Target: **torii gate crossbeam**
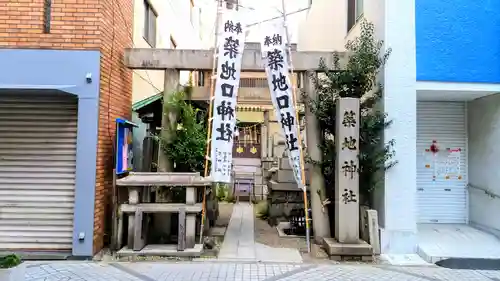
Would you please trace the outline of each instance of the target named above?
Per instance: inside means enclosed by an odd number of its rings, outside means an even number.
[[[133,69],[163,70],[166,69],[211,71],[213,62],[213,50],[198,50],[176,49],[161,49],[139,48],[129,48],[125,50],[124,62],[127,67]],[[294,71],[298,72],[309,71],[318,71],[320,60],[323,59],[327,65],[333,65],[333,52],[311,52],[292,52],[292,57],[294,64]],[[242,62],[242,72],[264,72],[264,67],[262,61],[261,50],[250,49],[244,51]],[[344,67],[346,60],[346,53],[338,53],[340,58],[340,65]]]

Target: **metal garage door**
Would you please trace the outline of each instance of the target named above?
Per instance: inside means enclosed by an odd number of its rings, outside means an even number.
[[[15,95],[0,94],[0,250],[71,250],[72,246],[75,179],[77,122],[77,99],[69,95],[58,94],[28,95],[23,93]]]
[[[462,102],[418,102],[417,107],[417,187],[418,209],[418,222],[423,223],[466,223],[468,211],[467,206],[467,151],[466,104]],[[430,150],[433,141],[437,141],[438,152],[434,154]]]

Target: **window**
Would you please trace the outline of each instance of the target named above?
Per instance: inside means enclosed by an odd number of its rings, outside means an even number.
[[[199,87],[203,87],[205,84],[205,72],[203,71],[198,71],[198,77],[197,86]]]
[[[144,28],[144,38],[148,44],[152,47],[156,47],[156,30],[157,24],[156,22],[157,18],[157,14],[148,0],[144,0],[145,15]]]
[[[267,78],[240,78],[240,87],[242,88],[246,87],[251,88],[267,88],[269,87],[268,83]]]
[[[347,15],[347,31],[349,32],[350,30],[356,23],[361,17],[363,13],[363,0],[348,0]]]

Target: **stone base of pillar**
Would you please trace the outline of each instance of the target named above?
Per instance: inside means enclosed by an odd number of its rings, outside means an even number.
[[[373,249],[371,245],[361,240],[357,243],[349,244],[351,243],[339,243],[336,239],[332,238],[323,238],[323,246],[330,258],[334,260],[356,260],[371,261],[373,258]]]

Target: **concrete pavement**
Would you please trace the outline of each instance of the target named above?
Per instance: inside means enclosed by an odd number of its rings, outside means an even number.
[[[457,281],[461,280],[474,281],[500,281],[500,271],[452,270],[434,266],[424,267],[401,267],[381,265],[307,264],[262,263],[206,262],[180,262],[176,263],[160,262],[110,263],[75,262],[66,261],[41,264],[29,264],[26,270],[26,281],[171,281],[281,281],[336,280],[347,281],[352,280],[381,281],[386,280],[409,281],[438,281],[442,280]]]
[[[421,266],[411,266],[333,264],[329,263],[321,264],[311,264],[303,263],[299,253],[296,249],[276,249],[254,242],[254,221],[253,206],[247,203],[235,204],[224,242],[218,259],[189,262],[127,262],[105,263],[62,261],[43,263],[26,263],[26,281],[310,281],[331,280],[348,281],[352,280],[379,281],[389,280],[404,281],[438,281],[442,280],[457,281],[461,280],[474,281],[500,281],[500,271],[456,270],[441,268],[433,265]]]
[[[279,262],[302,263],[302,257],[297,249],[281,248],[274,248],[255,242],[254,225],[254,205],[247,202],[239,202],[234,205],[231,217],[218,258],[219,261],[236,261],[259,262]]]

